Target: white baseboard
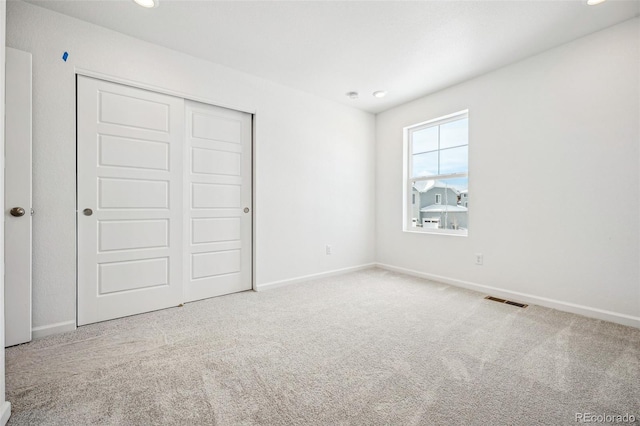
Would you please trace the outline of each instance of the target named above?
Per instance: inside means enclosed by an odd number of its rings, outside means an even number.
[[[330,277],[333,276],[377,267],[375,263],[370,263],[352,267],[344,268],[315,274],[307,275],[290,279],[261,284],[258,284],[255,289],[257,291],[267,290],[299,283],[317,279]]]
[[[75,320],[70,321],[62,322],[44,326],[36,327],[32,328],[32,338],[35,339],[55,334],[64,333],[64,332],[73,331],[77,328]]]
[[[547,298],[475,283],[422,272],[380,263],[375,264],[380,268],[447,284],[454,286],[476,291],[498,297],[541,306],[593,318],[633,327],[640,328],[640,317],[633,316],[600,309]]]
[[[5,400],[0,409],[0,425],[5,426],[8,421],[11,414],[11,406],[10,402],[6,401]]]

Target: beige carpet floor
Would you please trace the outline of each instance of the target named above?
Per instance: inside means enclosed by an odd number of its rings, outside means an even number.
[[[485,295],[378,269],[373,269],[261,292],[246,292],[193,303],[184,306],[82,327],[74,332],[49,337],[6,350],[7,398],[14,405],[10,425],[492,425],[576,425],[576,413],[623,415],[628,413],[640,418],[640,330],[535,306],[523,309],[482,299]]]

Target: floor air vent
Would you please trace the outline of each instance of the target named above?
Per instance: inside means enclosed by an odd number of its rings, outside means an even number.
[[[503,303],[522,308],[525,308],[529,305],[502,299],[491,296],[486,296],[485,299],[501,303]]]

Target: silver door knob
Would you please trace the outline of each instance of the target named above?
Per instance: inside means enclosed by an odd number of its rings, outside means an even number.
[[[15,217],[20,217],[25,215],[25,209],[21,207],[15,207],[10,210],[10,214]]]
[[[91,216],[93,214],[93,210],[89,208],[85,208],[83,211],[83,214],[86,216]]]
[[[245,212],[243,213],[248,213],[250,211],[248,207],[245,207],[243,211]]]

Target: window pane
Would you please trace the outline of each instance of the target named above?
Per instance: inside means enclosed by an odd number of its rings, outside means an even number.
[[[411,191],[415,196],[415,203],[412,207],[412,217],[411,226],[427,229],[453,229],[466,230],[468,225],[468,177],[433,180],[415,182]]]
[[[440,149],[468,144],[468,117],[463,119],[444,124],[440,126]]]
[[[440,169],[439,174],[460,173],[464,173],[468,172],[468,146],[461,146],[463,147],[445,149],[440,151]]]
[[[438,126],[435,126],[424,129],[412,132],[411,134],[413,147],[412,148],[412,152],[413,154],[429,151],[433,151],[438,149]]]
[[[434,152],[420,154],[416,154],[412,156],[412,177],[416,177],[427,176],[438,174],[438,151]]]

